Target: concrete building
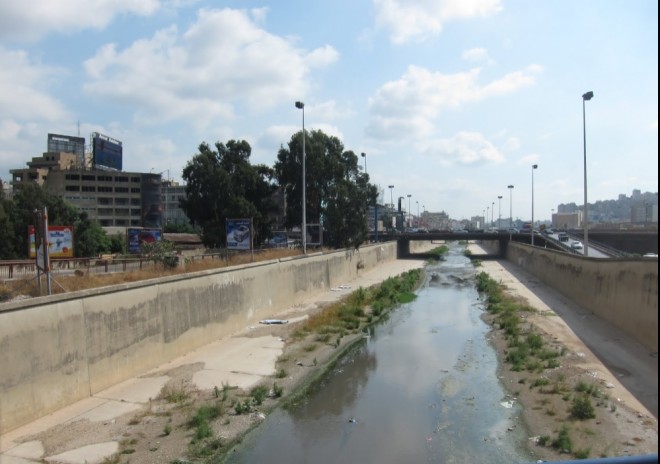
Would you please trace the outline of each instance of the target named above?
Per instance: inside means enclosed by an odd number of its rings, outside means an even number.
[[[27,168],[10,170],[12,177],[12,186],[14,191],[31,182],[36,183],[55,195],[60,196],[79,210],[87,213],[90,219],[96,220],[104,227],[161,227],[163,222],[161,198],[161,174],[126,172],[89,168],[81,165],[78,153],[48,152],[39,157],[35,157],[27,164]]]

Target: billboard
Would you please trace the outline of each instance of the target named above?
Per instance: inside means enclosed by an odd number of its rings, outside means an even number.
[[[92,149],[93,165],[95,168],[110,169],[118,171],[122,171],[122,161],[123,151],[122,142],[98,133],[92,133]]]
[[[127,248],[129,253],[141,253],[141,245],[147,243],[151,243],[162,240],[162,233],[160,229],[134,228],[127,228]]]
[[[49,258],[74,258],[73,239],[73,226],[54,226],[48,225],[48,242]],[[35,228],[31,224],[28,228],[28,244],[29,248],[28,253],[30,258],[36,258],[35,235]]]
[[[227,233],[226,240],[226,245],[228,249],[245,250],[250,250],[252,247],[252,234],[251,219],[226,219],[226,229]]]
[[[52,153],[64,152],[67,153],[72,153],[76,154],[78,159],[81,163],[84,158],[85,144],[85,138],[58,134],[49,133],[47,137],[47,152]]]

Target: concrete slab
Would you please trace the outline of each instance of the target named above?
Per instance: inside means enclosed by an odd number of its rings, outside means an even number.
[[[2,459],[2,464],[39,464],[44,461],[38,460],[27,459],[4,454],[0,456]]]
[[[150,399],[156,398],[165,384],[171,378],[167,376],[160,376],[158,377],[141,377],[130,379],[115,386],[111,387],[96,394],[95,397],[99,398],[137,403],[148,403]]]
[[[105,422],[131,412],[139,410],[142,406],[141,404],[126,402],[112,400],[108,400],[100,406],[89,411],[77,417],[76,420],[83,419],[89,420],[91,422]]]
[[[215,387],[222,389],[222,385],[227,385],[240,388],[244,390],[249,390],[263,380],[262,376],[254,374],[241,373],[225,371],[209,370],[203,370],[194,374],[192,380],[197,388],[211,390]]]
[[[85,446],[56,455],[45,458],[45,462],[61,464],[101,464],[105,459],[110,457],[119,450],[119,443],[114,441]]]
[[[42,442],[37,440],[26,442],[21,444],[12,449],[8,455],[13,457],[20,458],[35,460],[39,462],[43,456],[45,451]],[[4,458],[1,462],[4,464]]]
[[[98,398],[90,397],[63,408],[57,411],[7,433],[0,435],[0,452],[4,452],[17,446],[20,442],[20,438],[40,433],[53,427],[70,421],[95,408],[105,403],[105,400]]]

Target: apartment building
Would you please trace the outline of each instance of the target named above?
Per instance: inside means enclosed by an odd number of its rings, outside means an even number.
[[[87,213],[90,219],[97,220],[102,227],[161,227],[163,223],[161,196],[161,174],[130,172],[121,172],[97,168],[89,168],[80,163],[79,155],[74,153],[56,152],[48,152],[27,162],[27,168],[10,170],[12,177],[12,186],[15,192],[28,182],[35,182],[54,194],[60,196],[79,210]]]

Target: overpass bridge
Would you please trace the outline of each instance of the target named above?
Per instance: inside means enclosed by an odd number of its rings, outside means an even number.
[[[409,248],[410,241],[485,241],[498,242],[497,252],[487,256],[505,258],[509,242],[532,244],[532,235],[528,232],[509,233],[503,232],[466,231],[458,231],[386,233],[379,232],[378,241],[397,240],[399,257],[405,257],[410,255]],[[608,257],[615,258],[641,256],[646,253],[658,253],[658,235],[657,230],[626,230],[614,229],[612,230],[589,230],[589,248],[599,251],[600,257]],[[574,250],[566,242],[560,242],[555,235],[546,235],[539,233],[534,233],[534,245],[541,247],[565,252],[571,254],[582,255],[581,251]],[[571,240],[582,241],[583,229],[566,230]],[[371,239],[376,238],[372,232]]]

